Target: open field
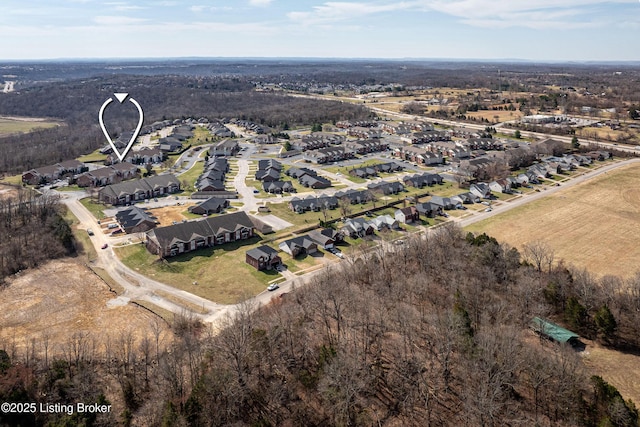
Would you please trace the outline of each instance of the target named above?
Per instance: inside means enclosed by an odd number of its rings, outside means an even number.
[[[165,226],[172,225],[173,222],[180,222],[186,219],[194,218],[194,217],[198,218],[201,216],[193,216],[187,217],[182,213],[194,204],[189,203],[184,205],[168,206],[160,208],[152,209],[148,209],[149,213],[157,218],[160,223],[159,226]]]
[[[259,272],[245,262],[245,252],[260,245],[260,238],[256,237],[245,241],[234,242],[212,248],[207,248],[170,258],[163,262],[158,261],[157,257],[149,253],[143,245],[130,245],[113,250],[127,266],[153,279],[219,303],[229,304],[238,302],[248,297],[256,295],[264,290],[268,282],[278,277],[278,272]]]
[[[88,334],[88,339],[96,341],[96,351],[102,351],[108,336],[113,343],[124,334],[130,333],[139,340],[144,335],[151,336],[152,330],[151,324],[159,319],[150,312],[131,305],[109,304],[115,297],[101,279],[77,260],[68,259],[50,262],[36,269],[23,272],[20,276],[9,278],[8,285],[0,290],[0,342],[7,351],[15,344],[20,356],[26,345],[35,339],[36,351],[40,354],[45,336],[49,338],[49,358],[54,354],[59,354],[72,340],[73,335],[79,333]]]
[[[100,203],[96,201],[92,201],[90,197],[87,197],[80,200],[80,203],[84,206],[93,214],[96,219],[102,219],[106,217],[104,213],[105,205]]]
[[[19,189],[16,187],[12,185],[2,184],[0,184],[0,200],[4,200],[17,197]]]
[[[631,165],[578,185],[570,190],[558,192],[544,199],[513,209],[506,213],[480,222],[468,227],[468,231],[483,232],[521,249],[523,244],[537,240],[546,241],[555,251],[556,259],[563,259],[578,266],[587,268],[595,274],[611,274],[626,277],[631,276],[640,267],[640,189],[637,185],[640,179],[640,165]]]
[[[61,123],[52,120],[32,118],[8,117],[0,116],[0,136],[5,136],[13,134],[30,132],[38,129],[49,128],[60,126]]]
[[[600,376],[618,389],[624,399],[632,399],[636,405],[640,402],[640,356],[613,350],[603,347],[600,345],[589,341],[583,359],[591,374]]]

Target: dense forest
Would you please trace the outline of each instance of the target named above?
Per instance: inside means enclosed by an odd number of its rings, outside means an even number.
[[[70,159],[90,152],[106,144],[98,123],[98,112],[102,103],[116,92],[128,92],[142,105],[145,115],[145,125],[164,119],[205,117],[211,120],[223,118],[239,118],[274,127],[331,122],[348,119],[361,119],[369,117],[370,113],[363,107],[345,103],[314,100],[287,96],[283,94],[255,92],[251,83],[237,78],[157,76],[119,76],[115,78],[102,77],[30,87],[18,92],[0,96],[0,115],[11,115],[33,117],[50,117],[64,120],[65,126],[0,139],[0,172],[18,173],[28,169]],[[128,109],[110,108],[108,122],[114,128],[121,131],[133,129]]]
[[[29,349],[8,349],[0,354],[0,400],[58,403],[109,402],[115,406],[109,415],[67,414],[1,415],[3,424],[95,425],[238,426],[492,426],[515,425],[563,426],[638,426],[638,411],[602,378],[587,375],[578,348],[560,345],[536,336],[528,327],[533,316],[551,318],[587,337],[621,349],[637,350],[640,343],[640,274],[626,281],[610,276],[597,280],[585,271],[573,269],[554,259],[552,252],[542,244],[529,244],[523,254],[485,235],[464,235],[456,227],[444,227],[421,238],[409,239],[393,253],[377,250],[355,254],[335,269],[325,271],[308,284],[257,310],[246,303],[216,334],[186,316],[178,316],[174,326],[174,339],[169,346],[159,346],[152,330],[147,338],[135,340],[130,335],[104,344],[97,337],[73,336],[58,354],[43,358],[44,343],[34,340]]]
[[[75,252],[75,243],[71,229],[63,216],[64,206],[60,204],[57,197],[44,195],[39,197],[21,190],[16,198],[0,199],[0,206],[0,269],[0,285],[6,276],[37,265],[49,259],[58,258],[69,255]]]

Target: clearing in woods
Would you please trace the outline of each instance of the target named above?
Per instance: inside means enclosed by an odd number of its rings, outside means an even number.
[[[20,133],[26,133],[38,129],[49,128],[58,126],[62,123],[46,119],[32,118],[10,117],[0,116],[0,136],[5,136]]]
[[[8,284],[0,288],[0,348],[15,348],[20,356],[27,345],[31,345],[32,339],[37,353],[44,351],[45,338],[49,343],[49,357],[63,351],[73,338],[74,334],[85,334],[88,338],[95,341],[99,352],[103,350],[108,336],[113,343],[126,334],[132,334],[138,343],[144,336],[152,337],[155,324],[160,326],[165,340],[169,339],[169,332],[166,323],[148,311],[130,304],[106,304],[116,298],[105,283],[89,269],[74,259],[52,261],[38,268],[26,271],[7,280]]]
[[[640,357],[636,355],[619,352],[588,341],[585,353],[583,359],[585,364],[589,369],[590,374],[598,375],[617,388],[624,399],[632,399],[636,405],[640,402]]]
[[[524,244],[538,240],[544,241],[555,250],[556,260],[562,259],[599,275],[611,274],[626,278],[632,276],[640,267],[640,188],[637,184],[640,180],[640,164],[620,168],[564,191],[560,191],[544,199],[515,208],[507,212],[469,226],[465,230],[480,233],[484,232],[521,250]]]

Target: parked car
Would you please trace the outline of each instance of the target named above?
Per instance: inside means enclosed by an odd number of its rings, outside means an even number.
[[[268,292],[269,291],[274,291],[278,289],[279,289],[279,285],[275,284],[272,284],[267,287]]]

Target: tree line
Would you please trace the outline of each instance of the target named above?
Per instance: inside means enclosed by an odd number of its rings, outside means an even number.
[[[25,89],[18,93],[11,93],[0,97],[0,114],[33,117],[49,117],[64,120],[65,126],[0,139],[0,172],[18,173],[33,168],[71,159],[90,152],[107,144],[98,125],[98,112],[103,102],[116,92],[127,91],[142,105],[145,115],[145,125],[165,119],[206,117],[210,120],[238,118],[251,121],[275,128],[296,125],[363,119],[369,117],[369,112],[361,106],[335,101],[323,101],[292,97],[277,93],[255,92],[250,82],[234,78],[205,78],[170,76],[120,76],[112,78],[100,77],[87,80],[48,84]],[[112,105],[107,109],[105,121],[112,137],[134,128],[138,118],[137,110],[133,116],[127,103],[121,108]]]
[[[0,199],[0,253],[0,283],[7,276],[18,272],[22,270],[34,267],[47,260],[67,256],[75,252],[76,243],[69,225],[63,217],[65,206],[60,204],[57,197],[46,195],[37,197],[34,193],[19,191],[17,198]]]
[[[598,279],[558,262],[545,244],[530,244],[522,253],[486,235],[465,235],[458,229],[449,225],[419,238],[410,238],[393,252],[356,250],[340,267],[313,277],[312,282],[257,310],[247,302],[228,318],[216,334],[186,315],[175,318],[173,340],[160,346],[153,330],[138,340],[128,335],[102,342],[86,337],[71,337],[45,364],[42,351],[7,351],[0,387],[1,399],[28,399],[58,402],[102,400],[112,402],[118,410],[93,420],[79,420],[88,425],[254,425],[354,426],[359,425],[443,425],[638,426],[638,414],[633,402],[625,401],[617,390],[601,378],[588,376],[578,351],[535,335],[528,327],[534,315],[550,319],[606,344],[637,349],[640,324],[638,302],[639,276],[626,280],[610,277]],[[63,414],[50,414],[38,420],[56,425],[79,421]],[[614,336],[604,337],[608,316],[600,308],[606,305],[615,321]],[[580,312],[581,323],[574,323],[574,312]],[[33,347],[44,348],[43,339]]]

